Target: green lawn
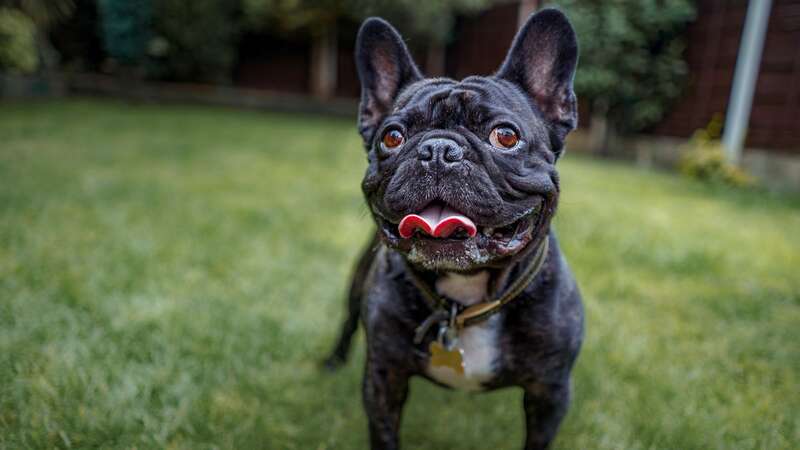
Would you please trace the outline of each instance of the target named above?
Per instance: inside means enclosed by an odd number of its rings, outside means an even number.
[[[101,101],[74,101],[0,105],[0,448],[359,449],[366,446],[366,428],[359,394],[363,339],[347,367],[334,375],[319,372],[317,362],[331,346],[343,312],[343,294],[351,263],[372,228],[358,189],[365,160],[352,120],[235,111],[213,108],[140,105]],[[730,191],[622,165],[584,159],[568,153],[561,165],[563,193],[556,225],[564,249],[583,290],[587,313],[587,338],[575,371],[575,400],[555,446],[562,449],[791,449],[800,444],[800,198]],[[521,393],[515,390],[475,395],[446,391],[417,379],[404,417],[403,438],[406,449],[515,449],[522,441]]]

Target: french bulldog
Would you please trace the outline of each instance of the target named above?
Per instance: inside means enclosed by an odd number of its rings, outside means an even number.
[[[459,81],[447,78],[423,78],[397,30],[380,18],[370,18],[361,25],[356,44],[356,62],[362,90],[357,124],[369,162],[361,188],[378,230],[357,264],[349,293],[347,315],[337,344],[325,365],[334,369],[346,361],[350,342],[361,320],[365,329],[367,351],[363,385],[363,401],[369,425],[371,449],[398,449],[401,415],[411,376],[420,376],[445,387],[482,392],[512,386],[522,387],[526,429],[525,450],[548,448],[568,408],[571,394],[570,374],[583,339],[583,311],[580,293],[550,224],[556,210],[560,189],[555,163],[563,153],[565,136],[577,126],[577,110],[573,84],[578,55],[576,34],[564,13],[549,8],[531,16],[519,31],[502,65],[493,76],[471,76]]]

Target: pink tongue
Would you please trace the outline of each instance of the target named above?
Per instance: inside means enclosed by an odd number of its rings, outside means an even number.
[[[431,204],[418,214],[409,214],[402,219],[398,227],[399,233],[402,238],[407,238],[411,237],[416,229],[418,229],[431,236],[441,238],[446,238],[455,232],[460,228],[465,230],[470,237],[476,236],[477,229],[473,221],[462,214],[454,210],[448,206],[443,206],[439,204]]]

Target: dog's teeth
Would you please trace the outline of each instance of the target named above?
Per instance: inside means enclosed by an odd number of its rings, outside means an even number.
[[[484,229],[484,235],[490,236],[493,234],[494,230],[493,228],[489,227],[488,227]]]

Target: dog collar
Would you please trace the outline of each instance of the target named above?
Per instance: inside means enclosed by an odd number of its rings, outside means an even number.
[[[546,235],[545,238],[528,265],[520,275],[511,284],[501,296],[496,299],[475,304],[460,310],[460,305],[441,296],[410,267],[408,271],[412,282],[419,291],[426,302],[433,312],[415,331],[415,343],[420,344],[428,330],[435,324],[447,320],[459,329],[482,322],[499,311],[505,305],[516,299],[538,274],[544,265],[550,244]]]

